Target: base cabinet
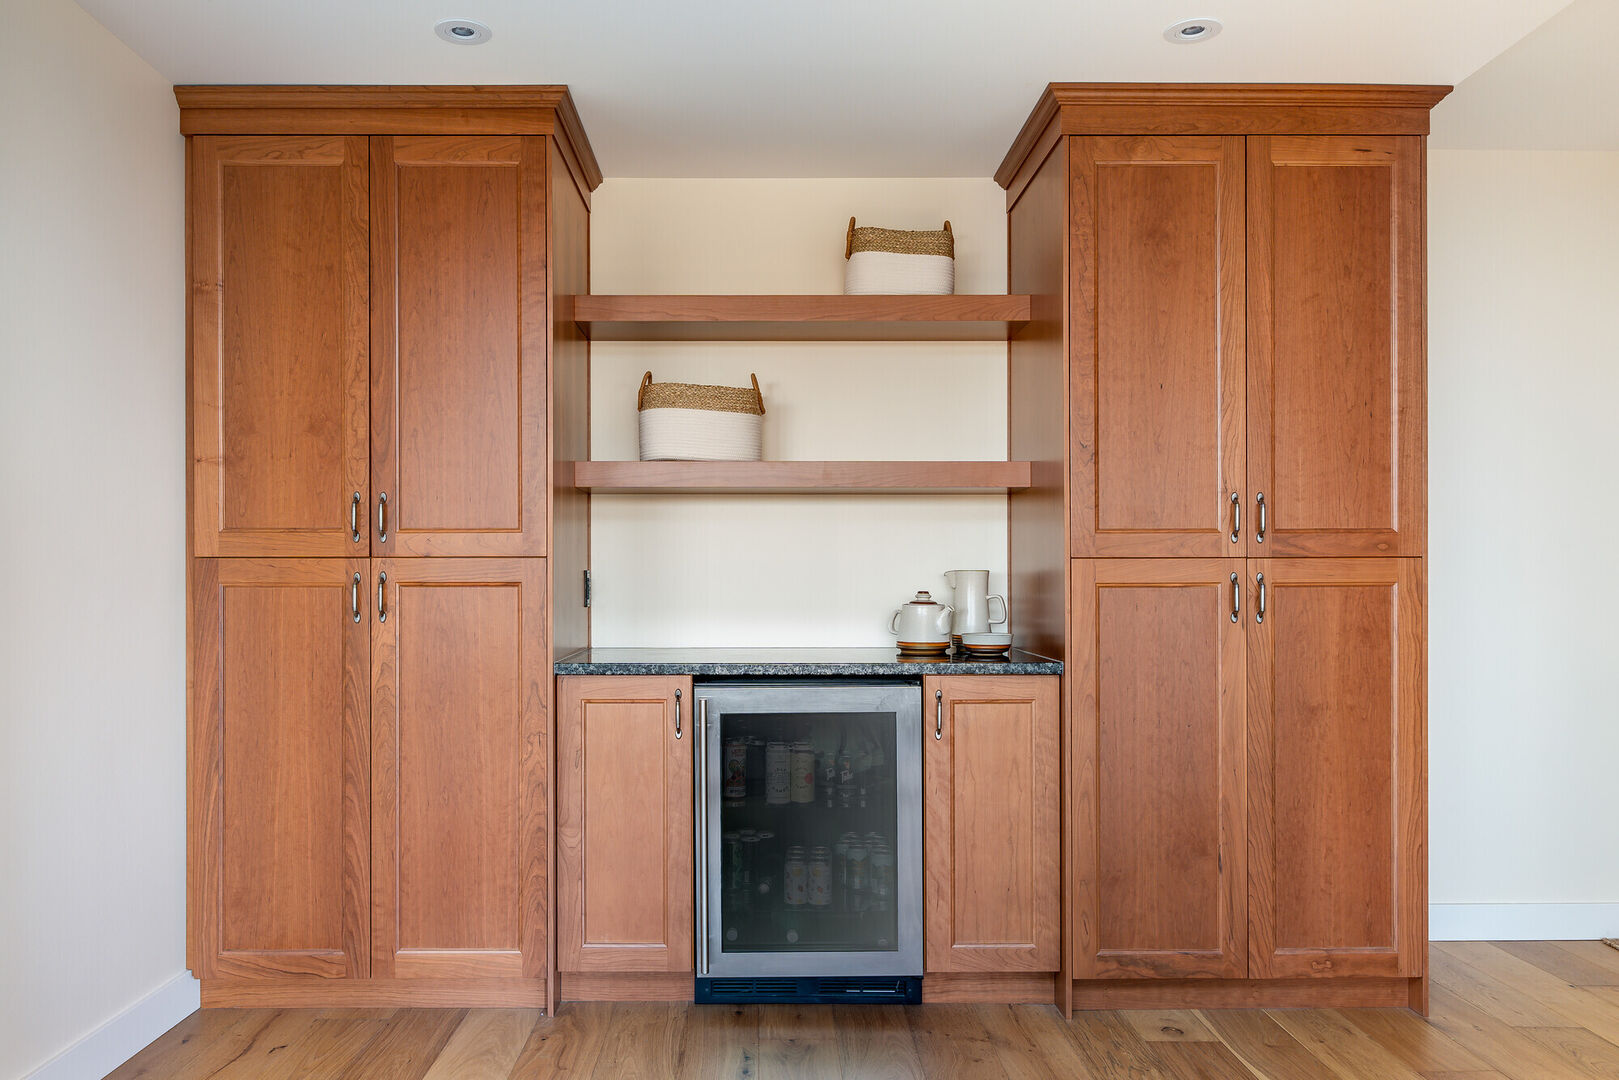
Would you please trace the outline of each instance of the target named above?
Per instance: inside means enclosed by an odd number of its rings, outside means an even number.
[[[558,968],[563,975],[597,973],[691,973],[694,968],[694,724],[690,677],[577,676],[558,679],[558,763],[557,770]]]
[[[1060,888],[1059,679],[1049,676],[928,677],[924,682],[924,900],[925,967],[928,973],[1002,973],[1055,971],[1059,968],[1061,895]]]

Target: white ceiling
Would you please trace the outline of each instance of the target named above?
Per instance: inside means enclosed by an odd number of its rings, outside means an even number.
[[[1619,150],[1619,65],[1613,54],[1619,39],[1619,0],[1578,0],[1459,85],[1455,93],[1434,110],[1431,144],[1439,148],[1486,148],[1594,150]]]
[[[1452,83],[1466,77],[1564,7],[1568,0],[1000,0],[687,0],[110,0],[79,0],[84,8],[176,83],[568,83],[607,176],[988,176],[994,169],[1047,81],[1307,81]],[[478,47],[446,44],[433,35],[433,23],[448,16],[478,19],[492,26],[493,40]],[[1223,34],[1199,45],[1169,44],[1160,32],[1178,19],[1212,16],[1225,22]]]

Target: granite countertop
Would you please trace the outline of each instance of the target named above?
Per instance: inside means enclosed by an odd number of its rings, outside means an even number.
[[[893,648],[742,648],[720,649],[683,648],[580,649],[553,664],[556,675],[664,675],[808,677],[817,676],[1012,675],[1053,675],[1062,673],[1063,663],[1014,648],[1007,659],[956,658],[953,654],[941,659],[901,658]]]

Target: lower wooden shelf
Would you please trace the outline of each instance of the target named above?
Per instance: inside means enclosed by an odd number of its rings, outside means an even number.
[[[885,494],[979,494],[1028,488],[1031,483],[1031,463],[1026,461],[772,461],[750,462],[724,461],[593,461],[572,463],[574,488],[600,493],[647,494],[799,493],[804,494],[880,493]]]

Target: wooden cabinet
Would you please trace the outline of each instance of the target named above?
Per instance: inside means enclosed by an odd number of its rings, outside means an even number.
[[[1179,555],[1216,557],[1243,553],[1234,527],[1245,471],[1243,139],[1229,137],[1083,138],[1071,139],[1070,360],[1071,550],[1075,556]]]
[[[559,970],[569,973],[610,972],[691,972],[694,966],[694,740],[692,718],[692,685],[690,677],[579,677],[558,679],[557,839]]]
[[[197,560],[191,580],[193,646],[189,765],[193,793],[188,807],[189,966],[203,978],[279,976],[363,977],[369,969],[369,808],[366,797],[369,768],[367,679],[370,620],[353,618],[366,560],[209,560]]]
[[[1075,631],[1068,675],[1072,691],[1074,973],[1078,978],[1129,977],[1245,976],[1247,972],[1245,804],[1246,572],[1244,559],[1079,560],[1074,566],[1072,608]]]
[[[1279,559],[1251,561],[1257,605],[1259,582],[1265,587],[1263,619],[1256,608],[1250,634],[1249,796],[1250,974],[1257,978],[1338,975],[1416,976],[1424,973],[1426,872],[1424,582],[1420,559]]]
[[[508,136],[414,136],[371,139],[372,253],[371,485],[386,507],[386,534],[377,534],[374,553],[393,555],[546,555],[547,361],[549,334],[546,227],[546,140]]]
[[[927,972],[1044,972],[1059,968],[1060,858],[1059,715],[1058,680],[1052,677],[930,677],[924,680],[924,915],[925,965]]]
[[[368,594],[376,603],[371,672],[372,726],[372,847],[373,975],[381,977],[539,977],[545,973],[547,898],[548,659],[544,561],[525,559],[372,560]]]
[[[368,220],[366,138],[335,136],[213,136],[194,139],[189,176],[193,547],[198,556],[345,556],[369,553],[366,517],[369,336]]]
[[[1273,136],[1248,139],[1249,439],[1249,503],[1257,529],[1262,498],[1265,533],[1250,532],[1249,556],[1317,555],[1332,556],[1422,555],[1425,545],[1425,323],[1423,141],[1413,136]]]

